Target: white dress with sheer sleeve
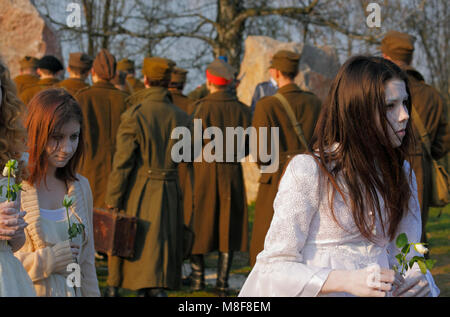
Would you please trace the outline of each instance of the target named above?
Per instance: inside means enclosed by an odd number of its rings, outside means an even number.
[[[399,253],[394,241],[390,241],[383,233],[380,220],[372,211],[367,214],[374,222],[375,242],[370,242],[361,235],[354,222],[350,211],[339,194],[335,194],[334,203],[335,214],[340,226],[335,222],[329,209],[327,191],[318,189],[327,187],[319,185],[319,167],[311,155],[297,155],[290,161],[280,182],[278,191],[274,204],[274,215],[265,239],[264,250],[257,256],[257,260],[238,296],[256,297],[265,296],[273,297],[316,296],[324,296],[319,293],[331,270],[355,270],[365,268],[376,263],[382,268],[391,268],[396,261],[394,256]],[[409,203],[409,209],[400,224],[395,237],[402,232],[406,233],[410,242],[419,242],[421,235],[421,222],[420,209],[417,197],[417,187],[414,174],[411,183],[412,194]],[[438,296],[439,291],[431,275],[428,271],[427,276],[432,296]],[[333,293],[326,296],[353,296],[347,293]],[[409,164],[405,161],[404,170],[409,176]],[[416,263],[408,272],[420,269]],[[379,195],[381,209],[384,210],[384,203]],[[408,258],[418,254],[413,250],[409,254]],[[409,278],[407,272],[405,279]]]

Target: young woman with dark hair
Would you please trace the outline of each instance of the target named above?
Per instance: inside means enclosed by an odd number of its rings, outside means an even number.
[[[413,138],[409,116],[411,105],[408,81],[404,73],[394,64],[382,58],[357,56],[348,60],[341,68],[333,82],[328,96],[322,108],[311,144],[311,153],[295,156],[289,163],[280,182],[274,205],[274,216],[265,239],[264,250],[258,255],[256,263],[241,291],[240,296],[437,296],[439,292],[430,273],[423,275],[416,263],[406,274],[404,278],[390,269],[396,262],[395,255],[401,251],[395,246],[396,237],[401,233],[406,233],[410,242],[420,242],[421,231],[420,214],[415,177],[408,164],[408,154]],[[413,249],[410,256],[419,255]]]
[[[99,296],[99,290],[95,267],[93,232],[93,207],[91,190],[87,179],[75,173],[83,152],[83,118],[81,110],[75,99],[65,89],[48,89],[37,94],[28,105],[28,116],[26,122],[28,133],[29,163],[28,164],[29,176],[26,180],[21,199],[23,208],[27,210],[26,220],[29,224],[25,231],[26,241],[23,247],[15,254],[22,262],[33,282],[38,296]],[[78,264],[80,279],[75,281],[75,288],[67,286],[66,279],[73,270],[67,266],[72,263]],[[84,230],[74,238],[69,239],[68,222],[84,225]],[[69,209],[69,222],[63,204],[65,194],[73,198],[73,204]]]
[[[3,189],[0,193],[0,297],[13,296],[36,296],[35,292],[31,281],[21,262],[12,253],[17,250],[24,244],[25,240],[24,229],[27,225],[23,218],[26,212],[20,211],[20,200],[8,202],[6,196],[8,180],[0,174],[0,185]],[[9,72],[4,63],[0,59],[0,169],[2,172],[6,163],[11,159],[17,160],[19,169],[15,173],[15,177],[12,181],[20,182],[23,175],[25,162],[22,160],[25,147],[26,132],[20,119],[24,106],[17,96],[16,89],[13,81],[11,80]]]

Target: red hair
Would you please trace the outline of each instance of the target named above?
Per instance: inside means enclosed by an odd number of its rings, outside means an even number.
[[[33,97],[28,106],[28,114],[26,122],[26,127],[28,131],[28,136],[29,162],[28,166],[29,172],[28,183],[38,185],[44,179],[47,172],[48,164],[48,158],[45,150],[48,142],[52,134],[60,130],[63,125],[69,121],[74,120],[80,123],[80,130],[78,147],[66,166],[56,169],[56,177],[61,180],[68,182],[76,181],[76,171],[83,153],[84,146],[83,131],[83,118],[81,108],[77,102],[65,89],[59,88],[53,88],[42,91]]]

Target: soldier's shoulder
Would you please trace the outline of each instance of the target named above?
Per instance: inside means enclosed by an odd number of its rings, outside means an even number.
[[[113,97],[114,98],[119,97],[117,98],[122,98],[125,103],[130,96],[130,94],[125,91],[123,91],[119,89],[113,89],[115,90],[111,90],[111,94]]]
[[[84,95],[89,94],[93,91],[93,87],[91,86],[89,86],[82,88],[80,90],[79,89],[75,95],[76,96],[80,96]]]
[[[322,103],[319,97],[314,93],[310,91],[308,91],[302,90],[301,93],[302,98],[308,102],[312,102],[313,103],[318,104],[320,105]]]
[[[265,96],[258,100],[256,104],[259,107],[269,107],[275,103],[275,104],[278,103],[278,99],[272,95],[270,96]]]
[[[140,110],[142,107],[142,103],[136,103],[138,104],[131,105],[123,114],[123,115],[131,117],[136,115]]]

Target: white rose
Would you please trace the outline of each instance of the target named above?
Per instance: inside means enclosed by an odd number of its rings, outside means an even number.
[[[3,170],[2,174],[4,177],[8,177],[8,167],[5,166]]]
[[[73,201],[73,199],[67,195],[64,196],[63,205],[65,207],[70,207],[72,205]]]
[[[414,246],[415,250],[421,254],[423,255],[429,252],[429,250],[421,243],[416,243]]]

